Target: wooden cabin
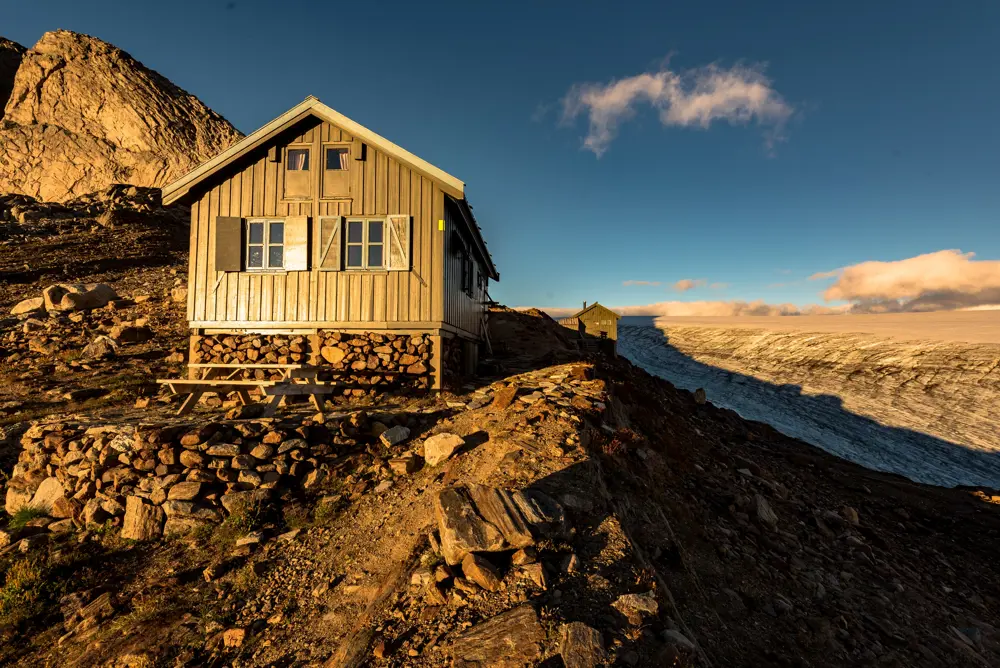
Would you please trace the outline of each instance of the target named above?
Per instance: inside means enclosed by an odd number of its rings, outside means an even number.
[[[577,332],[584,343],[584,347],[596,348],[613,356],[616,355],[617,335],[617,323],[621,316],[596,302],[588,306],[585,301],[582,310],[571,316],[559,320],[560,324]]]
[[[373,385],[391,384],[405,377],[424,376],[423,386],[441,389],[446,374],[466,375],[475,369],[478,344],[485,339],[489,280],[500,280],[465,193],[465,183],[314,99],[309,98],[163,189],[164,204],[179,203],[191,206],[191,232],[187,312],[192,334],[190,361],[307,362],[331,365],[331,370],[351,373]]]

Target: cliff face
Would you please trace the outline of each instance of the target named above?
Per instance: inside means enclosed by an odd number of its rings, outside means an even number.
[[[774,331],[736,327],[667,327],[663,330],[647,327],[628,327],[622,335],[622,353],[636,363],[686,389],[705,387],[709,401],[731,408],[747,418],[767,422],[787,434],[808,441],[838,455],[874,469],[899,473],[917,481],[943,485],[978,484],[1000,486],[1000,477],[994,461],[1000,450],[1000,435],[995,428],[1000,420],[1000,346],[936,341],[898,341],[866,334]]]
[[[0,132],[0,192],[19,192],[48,201],[61,201],[106,188],[110,183],[129,183],[142,186],[161,186],[236,142],[242,135],[228,122],[197,99],[119,49],[96,38],[67,31],[47,32],[33,48],[23,53],[12,81],[6,76],[14,55],[0,56],[0,100],[7,80],[10,88]],[[8,47],[6,51],[12,55],[17,49]]]
[[[3,110],[10,96],[15,76],[26,48],[15,42],[0,37],[0,119],[3,115]]]

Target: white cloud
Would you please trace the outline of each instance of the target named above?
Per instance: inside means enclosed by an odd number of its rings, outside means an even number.
[[[1000,260],[974,260],[974,254],[952,249],[924,254],[896,261],[870,261],[810,276],[812,281],[836,276],[837,280],[822,294],[827,301],[850,301],[854,312],[868,312],[933,311],[962,309],[1000,304]]]
[[[706,279],[683,279],[673,283],[672,288],[678,292],[684,292],[706,285]]]
[[[633,117],[637,103],[647,103],[659,112],[659,119],[664,126],[695,127],[706,129],[716,120],[742,126],[754,121],[765,130],[765,142],[769,150],[783,137],[783,129],[794,110],[771,86],[771,82],[763,73],[764,65],[736,65],[728,69],[715,64],[680,72],[665,68],[605,83],[588,83],[574,85],[563,99],[563,122],[568,123],[585,113],[589,122],[589,131],[583,142],[584,147],[599,156],[606,152],[616,135],[621,122]]]

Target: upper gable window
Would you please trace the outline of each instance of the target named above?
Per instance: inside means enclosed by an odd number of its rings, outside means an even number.
[[[312,183],[310,168],[310,149],[306,147],[288,147],[285,152],[284,169],[284,187],[283,198],[288,199],[307,199],[311,197],[312,193],[311,189]]]
[[[343,170],[349,169],[350,163],[350,150],[345,147],[326,147],[326,170],[330,171]]]
[[[289,148],[287,154],[287,169],[290,171],[309,171],[309,154],[310,152],[308,148]]]
[[[352,160],[350,145],[326,145],[323,149],[323,171],[321,185],[323,198],[345,198],[350,196],[350,171]]]

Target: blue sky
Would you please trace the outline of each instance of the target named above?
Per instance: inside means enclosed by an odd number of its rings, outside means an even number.
[[[977,259],[1000,259],[1000,88],[995,84],[1000,65],[1000,4],[994,1],[936,2],[733,2],[666,3],[546,2],[327,3],[207,0],[163,3],[5,0],[3,35],[30,47],[46,30],[63,28],[92,34],[119,46],[200,98],[248,133],[310,94],[462,179],[503,278],[491,294],[509,305],[572,306],[586,300],[618,305],[678,300],[754,300],[811,304],[828,282],[804,280],[811,274],[870,260],[898,260],[945,249],[974,251]],[[720,118],[707,127],[663,124],[654,108],[639,99],[600,158],[582,146],[589,129],[587,111],[561,124],[563,101],[574,87],[666,72],[690,77],[713,63],[726,72],[742,65],[761,77],[787,114],[733,125]],[[728,287],[700,287],[681,294],[667,287],[679,279],[701,279]],[[625,281],[657,282],[661,285],[624,286]],[[776,127],[782,141],[767,149]]]

